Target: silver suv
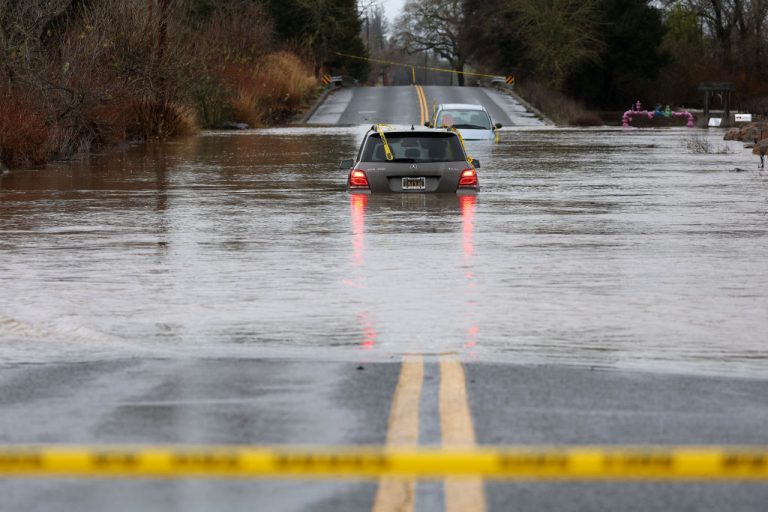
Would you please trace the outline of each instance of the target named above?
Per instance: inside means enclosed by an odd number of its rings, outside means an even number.
[[[480,168],[480,162],[467,156],[460,134],[456,131],[444,130],[407,129],[397,130],[374,124],[365,136],[355,160],[343,160],[339,168],[348,170],[347,191],[354,193],[438,193],[471,194],[478,192],[479,184],[476,168]]]

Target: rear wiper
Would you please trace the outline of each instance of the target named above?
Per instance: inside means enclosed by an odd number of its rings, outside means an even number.
[[[472,129],[489,129],[487,128],[482,126],[467,124],[459,124],[457,125],[453,125],[457,128]]]
[[[416,159],[412,158],[395,158],[391,161],[394,162],[412,163],[416,162]]]

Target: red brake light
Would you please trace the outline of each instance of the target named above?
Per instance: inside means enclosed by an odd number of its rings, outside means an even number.
[[[460,177],[458,187],[478,187],[478,178],[475,169],[471,168],[467,168],[462,171]]]
[[[349,176],[348,183],[350,189],[365,189],[369,188],[369,183],[366,175],[364,171],[359,169],[355,169],[351,171]]]

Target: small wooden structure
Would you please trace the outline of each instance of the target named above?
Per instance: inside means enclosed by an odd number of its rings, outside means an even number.
[[[725,82],[703,82],[698,85],[698,90],[704,92],[704,106],[703,119],[705,124],[708,124],[710,113],[710,98],[717,95],[721,100],[723,112],[720,126],[730,126],[730,99],[731,93],[735,91],[735,87],[733,83]]]

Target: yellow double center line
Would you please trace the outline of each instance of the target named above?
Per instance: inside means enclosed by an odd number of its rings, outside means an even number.
[[[429,120],[429,111],[425,94],[422,86],[416,84],[415,87],[419,103],[420,115],[420,125],[423,125],[425,121]]]
[[[475,434],[467,397],[464,371],[457,357],[453,355],[442,355],[439,360],[440,368],[439,408],[443,448],[472,449],[475,445]],[[420,404],[424,373],[423,356],[415,355],[404,358],[398,383],[393,398],[387,437],[387,446],[393,448],[418,447]],[[460,512],[469,511],[484,512],[486,507],[483,483],[480,477],[449,477],[444,480],[445,512]],[[415,500],[416,482],[415,477],[385,477],[380,480],[372,512],[413,512]]]

